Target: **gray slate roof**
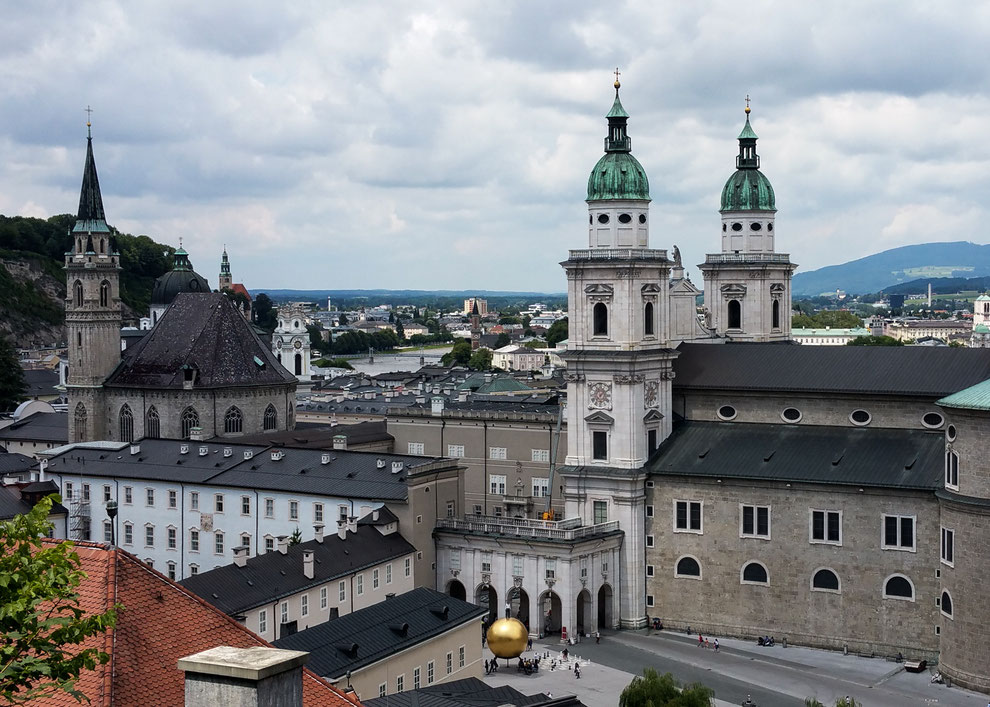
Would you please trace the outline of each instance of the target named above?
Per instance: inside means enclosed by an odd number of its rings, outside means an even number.
[[[499,707],[505,705],[520,707],[583,707],[582,703],[573,695],[552,697],[545,694],[527,695],[508,685],[497,686],[488,684],[478,678],[473,677],[434,685],[418,689],[362,701],[364,707]]]
[[[943,472],[944,434],[938,431],[750,423],[688,421],[676,426],[673,432],[647,464],[646,471],[653,475],[726,478],[836,484],[933,490],[941,485]]]
[[[59,374],[57,370],[41,369],[28,369],[23,371],[24,378],[27,388],[25,394],[26,398],[34,398],[42,396],[57,396],[62,393],[54,387],[59,384]]]
[[[358,525],[357,533],[348,533],[346,540],[341,540],[336,532],[327,533],[322,542],[313,540],[288,547],[285,556],[276,550],[247,559],[244,568],[231,563],[187,578],[180,583],[227,614],[234,615],[253,608],[274,602],[281,598],[359,571],[365,568],[414,553],[416,549],[397,532],[383,536],[372,524]],[[314,577],[310,579],[303,574],[303,554],[306,550],[314,552]]]
[[[133,353],[124,359],[105,382],[106,386],[166,389],[183,389],[184,367],[194,367],[197,371],[195,389],[271,385],[296,385],[296,378],[285,369],[254,332],[249,324],[224,294],[215,293],[180,293],[175,299],[155,328],[133,347]]]
[[[306,651],[310,653],[308,667],[320,676],[335,678],[376,662],[393,654],[419,644],[473,619],[480,619],[488,610],[427,588],[418,588],[368,607],[275,641],[274,645],[282,649]]]
[[[7,474],[16,474],[26,472],[32,469],[36,469],[39,465],[38,461],[25,455],[18,453],[8,453],[4,450],[0,449],[0,475]]]
[[[34,441],[64,443],[68,442],[68,413],[56,413],[36,412],[0,430],[0,440],[19,441]]]
[[[990,377],[990,349],[907,347],[814,346],[792,344],[752,344],[746,343],[712,344],[685,343],[678,347],[681,354],[672,364],[676,375],[673,384],[675,389],[745,390],[783,392],[788,391],[885,395],[908,395],[938,398],[971,386]]]
[[[370,421],[353,424],[343,425],[297,422],[294,430],[264,432],[239,438],[240,443],[253,443],[269,445],[316,449],[333,449],[334,437],[345,436],[348,445],[354,445],[382,441],[391,441],[395,438],[387,432],[385,421]]]

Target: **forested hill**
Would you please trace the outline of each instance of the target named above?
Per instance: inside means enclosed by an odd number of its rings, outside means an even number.
[[[64,253],[71,249],[72,238],[69,232],[76,217],[66,213],[45,219],[0,215],[0,291],[0,334],[12,335],[15,345],[49,344],[63,342],[65,284]],[[146,235],[135,236],[119,232],[111,226],[121,257],[121,297],[125,306],[125,316],[141,316],[147,312],[154,280],[170,268],[173,248],[157,243]]]

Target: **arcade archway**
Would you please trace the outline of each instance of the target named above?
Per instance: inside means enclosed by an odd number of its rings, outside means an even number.
[[[447,589],[447,594],[452,597],[466,602],[466,590],[464,586],[460,581],[455,579],[450,582]]]
[[[598,628],[613,628],[613,611],[612,613],[613,594],[611,586],[606,583],[601,586],[598,592]]]

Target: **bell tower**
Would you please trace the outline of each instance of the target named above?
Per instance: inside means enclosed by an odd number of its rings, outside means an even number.
[[[91,128],[88,122],[87,150],[77,220],[71,231],[73,249],[65,254],[67,292],[66,303],[66,328],[68,340],[68,373],[66,386],[69,400],[69,441],[75,441],[107,439],[105,404],[103,400],[103,382],[120,361],[121,304],[119,287],[120,257],[106,222],[93,151]]]
[[[219,280],[218,289],[222,292],[225,290],[230,290],[233,284],[228,255],[224,245],[219,276]]]
[[[791,263],[788,254],[775,252],[775,196],[770,182],[760,170],[760,158],[756,151],[757,136],[751,126],[749,99],[747,95],[745,125],[738,138],[739,146],[735,172],[727,181],[721,194],[721,253],[706,255],[706,263],[699,265],[705,280],[705,304],[710,325],[716,334],[732,340],[745,341],[780,341],[789,339],[791,327],[791,277],[796,265]]]

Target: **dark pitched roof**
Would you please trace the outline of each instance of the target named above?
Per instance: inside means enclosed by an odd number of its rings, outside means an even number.
[[[364,707],[499,707],[503,705],[511,705],[518,707],[583,707],[582,703],[573,695],[552,697],[543,693],[528,696],[508,685],[497,686],[488,684],[478,678],[473,677],[443,683],[363,701]]]
[[[151,332],[135,345],[133,354],[123,360],[106,381],[106,386],[169,389],[183,389],[185,368],[196,369],[195,389],[268,385],[295,385],[297,379],[283,367],[225,295],[214,293],[202,294],[180,293]]]
[[[92,146],[92,139],[90,136],[87,140],[87,151],[77,217],[78,221],[105,221],[105,215]]]
[[[322,543],[314,540],[289,546],[285,555],[278,551],[269,552],[247,559],[245,567],[229,564],[187,578],[180,583],[226,613],[232,615],[272,602],[310,587],[352,574],[365,568],[414,553],[416,549],[398,533],[383,535],[372,525],[359,525],[356,533],[348,533],[346,540],[341,540],[337,533],[326,534]],[[310,579],[303,574],[303,554],[306,550],[314,552],[314,577]]]
[[[17,515],[22,515],[27,513],[31,510],[32,505],[22,498],[21,495],[16,488],[0,486],[0,520],[5,520],[10,519]]]
[[[36,412],[0,430],[0,440],[21,441],[37,441],[66,443],[68,439],[68,413],[56,413]]]
[[[0,454],[0,475],[25,472],[38,467],[38,461],[25,455],[18,453],[8,453],[4,452]]]
[[[25,393],[26,397],[34,397],[43,396],[60,395],[61,392],[55,388],[59,383],[59,375],[57,370],[43,369],[29,369],[23,371],[25,381],[27,388]]]
[[[309,668],[319,675],[332,679],[374,663],[402,650],[421,643],[473,619],[479,619],[487,610],[428,588],[418,588],[339,618],[304,630],[275,642],[276,647],[310,652]],[[408,625],[405,631],[401,630],[402,625]]]
[[[646,466],[647,473],[658,475],[734,478],[922,489],[934,489],[941,485],[943,469],[944,435],[939,431],[774,424],[688,421],[678,425]]]
[[[887,395],[911,395],[938,398],[966,388],[990,377],[990,349],[904,347],[820,346],[740,343],[722,344],[685,343],[678,347],[681,354],[674,362],[674,388],[770,391],[779,392],[789,391]]]
[[[381,441],[390,441],[395,438],[388,433],[385,421],[369,421],[347,425],[336,425],[309,423],[297,423],[294,430],[274,431],[239,437],[238,442],[314,449],[332,449],[335,437],[344,436],[348,446]]]

